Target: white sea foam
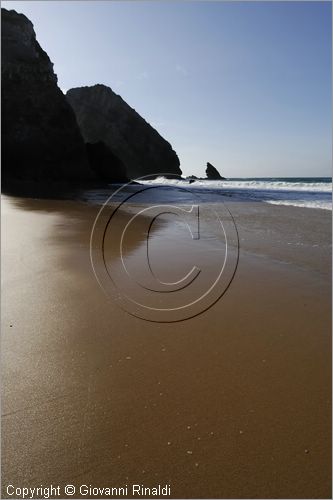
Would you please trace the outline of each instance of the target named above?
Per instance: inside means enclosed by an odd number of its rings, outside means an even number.
[[[260,181],[254,180],[252,181],[220,181],[222,186],[222,182],[224,188],[228,187],[232,188],[243,189],[274,190],[291,191],[323,192],[332,192],[332,183],[314,182],[297,182],[275,181]]]
[[[271,178],[269,179],[236,179],[215,181],[199,180],[190,183],[186,180],[174,179],[169,179],[162,177],[158,177],[157,179],[148,181],[139,181],[144,184],[176,187],[195,191],[198,193],[205,192],[211,196],[225,194],[233,194],[237,199],[266,202],[272,204],[321,209],[332,210],[332,182],[327,179],[312,178],[284,179]]]
[[[164,177],[159,177],[155,179],[147,181],[140,181],[140,183],[147,184],[159,184],[192,187],[192,188],[221,189],[243,189],[268,190],[291,191],[322,192],[332,192],[332,182],[306,182],[302,181],[298,182],[292,181],[269,180],[249,179],[212,181],[208,180],[196,180],[190,184],[187,180],[173,179],[168,179]]]
[[[315,201],[287,200],[267,200],[266,202],[270,204],[281,205],[300,207],[309,208],[321,209],[328,210],[332,210],[332,204],[331,202],[319,201]]]

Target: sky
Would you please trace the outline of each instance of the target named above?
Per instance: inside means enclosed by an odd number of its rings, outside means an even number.
[[[134,108],[166,138],[178,154],[184,175],[203,176],[208,160],[226,177],[256,177],[331,176],[332,134],[331,113],[331,46],[332,16],[330,2],[305,2],[141,1],[34,1],[3,1],[2,6],[24,14],[33,22],[38,41],[53,62],[59,85],[64,90],[74,87],[102,83],[109,86]]]

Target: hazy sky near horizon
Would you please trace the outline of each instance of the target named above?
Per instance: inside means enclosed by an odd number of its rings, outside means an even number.
[[[38,41],[51,58],[61,89],[100,83],[107,85],[119,94],[169,141],[178,154],[184,174],[204,175],[205,163],[211,161],[226,177],[313,176],[331,176],[331,2],[231,2],[63,1],[26,1],[3,1],[2,6],[24,14],[33,22]]]

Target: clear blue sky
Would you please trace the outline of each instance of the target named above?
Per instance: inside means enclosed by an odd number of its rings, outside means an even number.
[[[226,177],[259,176],[331,176],[331,2],[194,2],[30,1],[21,1],[3,1],[2,6],[26,14],[34,24],[38,40],[53,62],[61,89],[104,82],[118,93],[162,134],[178,152],[184,174],[203,175],[206,162],[210,160]]]

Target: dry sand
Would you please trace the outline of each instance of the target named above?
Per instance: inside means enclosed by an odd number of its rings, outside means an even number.
[[[78,488],[83,484],[99,487],[131,485],[135,483],[151,486],[171,484],[171,498],[329,498],[331,494],[331,425],[330,262],[330,213],[326,211],[231,202],[229,207],[235,218],[240,235],[240,260],[236,275],[226,295],[205,313],[185,322],[170,324],[150,323],[128,315],[102,292],[91,269],[89,254],[89,236],[98,209],[85,203],[5,198],[3,202],[2,394],[2,497],[7,499],[6,486],[29,487],[73,484]],[[168,256],[163,254],[162,267],[168,268]]]

